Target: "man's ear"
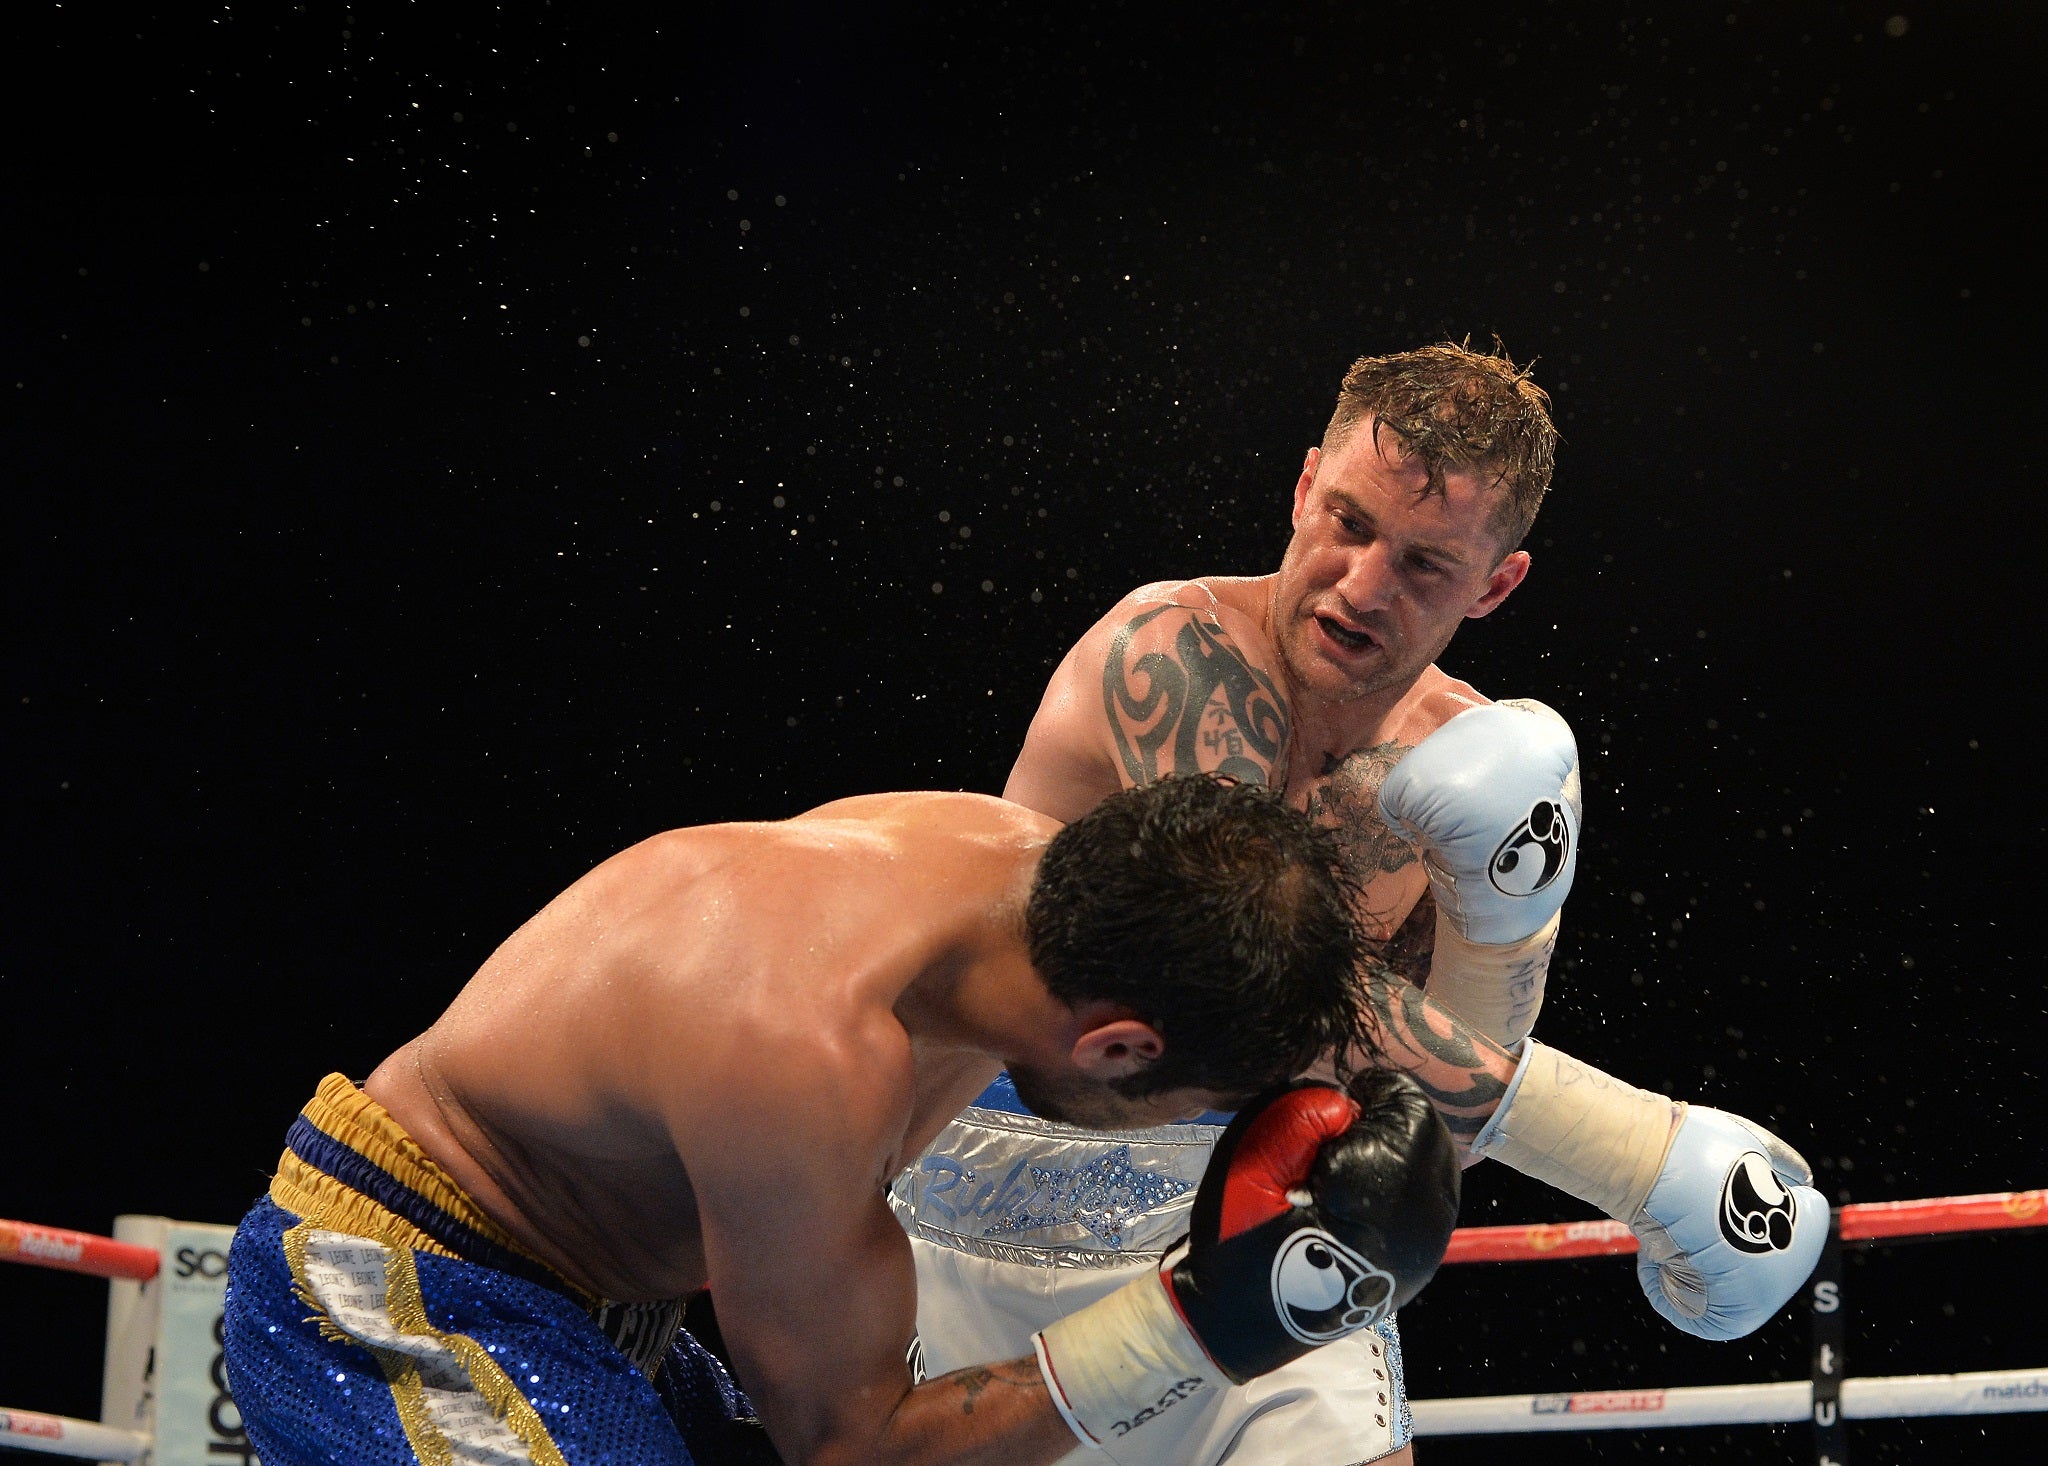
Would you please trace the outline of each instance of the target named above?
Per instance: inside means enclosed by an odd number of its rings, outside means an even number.
[[[1304,509],[1307,495],[1313,483],[1321,457],[1320,447],[1310,447],[1306,453],[1303,468],[1295,486],[1291,515],[1291,525],[1298,525]]]
[[[1464,614],[1473,619],[1484,617],[1497,607],[1522,583],[1531,565],[1531,556],[1525,551],[1518,550],[1506,555],[1489,577],[1483,592]]]
[[[1162,1056],[1164,1049],[1163,1037],[1150,1025],[1134,1017],[1107,1018],[1086,1028],[1076,1039],[1072,1048],[1072,1058],[1076,1068],[1088,1078],[1103,1082],[1120,1080],[1135,1074]]]

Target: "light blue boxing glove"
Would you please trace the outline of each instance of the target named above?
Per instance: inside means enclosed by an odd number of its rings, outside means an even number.
[[[1742,1117],[1634,1088],[1550,1047],[1530,1042],[1498,1109],[1471,1146],[1474,1154],[1493,1158],[1592,1204],[1629,1227],[1639,1242],[1638,1278],[1653,1308],[1675,1327],[1704,1339],[1727,1340],[1751,1333],[1785,1306],[1810,1276],[1829,1231],[1829,1209],[1802,1157],[1777,1136]]]
[[[1435,947],[1428,982],[1429,996],[1511,1051],[1530,1032],[1539,1011],[1561,909],[1574,879],[1580,835],[1581,785],[1575,741],[1567,722],[1542,703],[1524,700],[1474,707],[1455,715],[1408,753],[1384,780],[1377,803],[1388,826],[1415,848],[1427,871],[1437,906]]]
[[[1580,783],[1576,745],[1568,723],[1543,704],[1527,700],[1475,706],[1455,715],[1408,753],[1384,779],[1378,801],[1383,818],[1423,858],[1441,912],[1467,940],[1487,944],[1518,942],[1539,932],[1562,907],[1575,875],[1580,813]]]
[[[1678,1329],[1720,1341],[1747,1335],[1768,1320],[1804,1285],[1815,1265],[1829,1229],[1829,1207],[1811,1184],[1811,1167],[1778,1136],[1740,1117],[1709,1107],[1687,1106],[1664,1167],[1631,1228],[1639,1240],[1638,1279],[1653,1308]]]

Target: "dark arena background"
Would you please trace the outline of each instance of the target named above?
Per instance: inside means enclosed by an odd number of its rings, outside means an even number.
[[[722,17],[552,4],[113,7],[33,2],[6,19],[0,517],[5,543],[5,920],[0,922],[0,1216],[103,1233],[123,1211],[232,1223],[263,1185],[289,1119],[327,1069],[359,1075],[427,1023],[504,934],[600,857],[666,826],[786,816],[841,794],[906,787],[998,791],[1048,672],[1079,631],[1139,582],[1276,565],[1295,476],[1353,357],[1468,336],[1534,362],[1565,437],[1526,586],[1452,645],[1446,666],[1492,695],[1540,697],[1574,721],[1587,772],[1586,848],[1538,1035],[1634,1081],[1758,1117],[1804,1150],[1837,1205],[2043,1187],[2038,562],[2042,540],[2041,9],[2020,3],[1619,4],[723,7]],[[1699,1343],[1652,1316],[1624,1259],[1451,1267],[1403,1317],[1416,1398],[1806,1378],[1804,1303],[1741,1343]],[[2041,1231],[1852,1252],[1843,1279],[1852,1375],[2039,1367]],[[14,1267],[0,1277],[0,1404],[96,1417],[105,1285]],[[1421,1441],[1419,1460],[1812,1460],[1803,1424]],[[2024,1458],[2041,1415],[1857,1423],[1856,1462]],[[1581,1219],[1587,1209],[1490,1165],[1467,1173],[1468,1224]]]

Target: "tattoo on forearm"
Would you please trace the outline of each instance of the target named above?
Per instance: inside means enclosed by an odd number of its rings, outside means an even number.
[[[963,1395],[962,1407],[963,1413],[973,1414],[976,1400],[995,1378],[987,1367],[975,1366],[962,1371],[956,1378]]]
[[[1379,1044],[1388,1064],[1409,1073],[1421,1085],[1454,1137],[1466,1144],[1482,1129],[1507,1087],[1491,1070],[1487,1051],[1498,1048],[1450,1012],[1429,1002],[1421,992],[1379,964],[1368,963],[1368,993]]]
[[[1019,1367],[1019,1362],[1013,1361],[1008,1363],[980,1366],[971,1366],[955,1372],[947,1379],[961,1392],[961,1413],[973,1415],[977,1400],[992,1386],[1000,1385],[1015,1389],[1029,1390],[1039,1386],[1042,1376],[1034,1366],[1027,1372]]]
[[[1133,637],[1158,616],[1186,608],[1165,605],[1135,617],[1117,632],[1104,671],[1104,702],[1127,780],[1134,786],[1151,785],[1166,773],[1208,770],[1251,783],[1274,783],[1273,767],[1289,735],[1285,705],[1272,678],[1243,658],[1220,628],[1191,615],[1175,637],[1172,655],[1154,650],[1130,659]]]

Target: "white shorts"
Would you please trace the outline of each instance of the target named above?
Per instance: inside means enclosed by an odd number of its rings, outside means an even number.
[[[1130,1281],[1187,1230],[1187,1213],[1221,1126],[1179,1125],[1129,1132],[1083,1131],[1012,1111],[978,1105],[963,1112],[892,1186],[890,1201],[911,1239],[917,1270],[920,1379],[1030,1353],[1032,1333]],[[1405,1445],[1413,1431],[1403,1385],[1398,1333],[1392,1318],[1252,1381],[1190,1401],[1130,1439],[1072,1453],[1061,1466],[1107,1461],[1124,1466],[1356,1466]]]

